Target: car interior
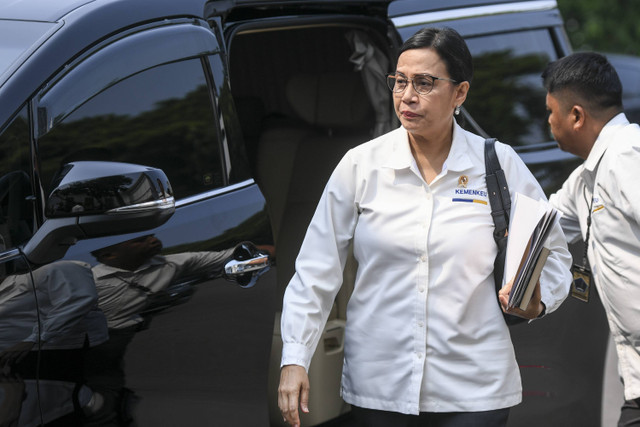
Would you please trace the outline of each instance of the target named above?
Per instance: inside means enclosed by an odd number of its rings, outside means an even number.
[[[230,82],[254,176],[267,201],[276,249],[278,303],[281,308],[284,291],[294,271],[295,260],[307,228],[326,183],[335,166],[349,149],[389,130],[395,126],[390,93],[385,84],[384,74],[390,71],[391,58],[383,49],[382,38],[375,31],[360,27],[333,24],[320,26],[271,28],[264,31],[239,31],[232,40],[230,50]],[[333,392],[315,392],[309,405],[325,410],[309,414],[304,423],[313,424],[335,417],[346,410],[338,394],[343,354],[342,347],[346,306],[355,278],[356,263],[351,255],[345,268],[343,285],[338,295],[309,371],[314,388],[334,388]],[[277,386],[282,342],[280,336],[280,308],[275,320],[269,385],[270,411],[273,425],[283,424],[277,408]],[[313,402],[314,397],[323,401]],[[327,396],[335,396],[329,402]]]

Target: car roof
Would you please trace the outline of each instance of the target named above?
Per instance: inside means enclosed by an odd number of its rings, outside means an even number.
[[[95,0],[57,0],[53,1],[49,0],[14,0],[4,4],[0,4],[0,16],[2,19],[15,20],[23,20],[47,22],[55,22],[73,10]]]
[[[474,10],[477,14],[488,15],[509,11],[513,12],[527,10],[548,10],[557,8],[557,0],[444,0],[432,0],[428,1],[418,0],[396,0],[389,5],[388,12],[388,17],[392,19],[407,15],[432,14],[440,14],[453,13],[455,17],[457,11],[468,10]]]
[[[17,20],[26,20],[48,22],[57,22],[75,10],[89,11],[104,7],[109,8],[126,8],[150,15],[150,19],[154,15],[180,13],[187,11],[198,16],[202,16],[203,7],[206,0],[179,0],[167,1],[157,0],[153,1],[137,0],[24,0],[13,0],[4,4],[0,4],[0,19]]]
[[[431,0],[427,1],[423,0],[396,0],[391,2],[389,9],[389,17],[411,13],[422,12],[429,12],[470,7],[476,7],[502,4],[535,3],[556,3],[556,0],[543,1],[537,0]]]

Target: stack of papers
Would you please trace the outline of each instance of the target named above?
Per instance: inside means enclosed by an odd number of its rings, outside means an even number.
[[[515,307],[525,310],[528,305],[545,262],[549,254],[549,249],[545,246],[550,231],[556,222],[560,220],[561,213],[544,200],[535,200],[517,192],[512,205],[505,264],[504,279],[505,283],[514,278],[514,282],[509,297],[509,308]]]

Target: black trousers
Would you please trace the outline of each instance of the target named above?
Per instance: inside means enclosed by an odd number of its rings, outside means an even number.
[[[352,406],[352,413],[357,427],[387,427],[391,426],[396,427],[503,427],[507,425],[510,408],[487,411],[473,412],[449,412],[445,413],[421,412],[420,415],[408,415],[394,412],[375,410]]]
[[[621,412],[618,424],[618,427],[640,427],[640,398],[632,400],[626,401],[622,407]]]

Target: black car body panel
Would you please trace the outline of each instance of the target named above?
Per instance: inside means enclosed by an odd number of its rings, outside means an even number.
[[[185,425],[282,426],[276,398],[281,340],[279,326],[282,296],[294,268],[295,256],[328,175],[346,150],[398,125],[392,110],[391,97],[379,75],[393,70],[399,45],[423,25],[452,26],[465,37],[474,55],[476,72],[461,124],[474,132],[512,144],[548,193],[553,192],[580,161],[558,149],[548,132],[539,72],[546,62],[571,52],[555,1],[401,0],[362,1],[100,0],[21,0],[0,6],[0,34],[16,35],[15,45],[0,41],[0,118],[0,235],[4,252],[0,253],[0,360],[10,361],[0,377],[0,424],[103,425]],[[599,415],[607,327],[600,304],[569,301],[548,318],[511,329],[523,375],[524,403],[513,409],[509,425],[595,425]],[[339,397],[345,310],[357,265],[351,258],[345,268],[345,280],[311,365],[312,411],[302,422],[316,426],[342,416],[348,426],[348,407]],[[140,214],[146,202],[163,203],[160,194],[175,198],[175,210]],[[89,176],[75,180],[70,191],[58,178],[78,163]],[[166,179],[130,178],[129,168],[164,172]],[[98,165],[110,165],[116,173],[100,176]]]

